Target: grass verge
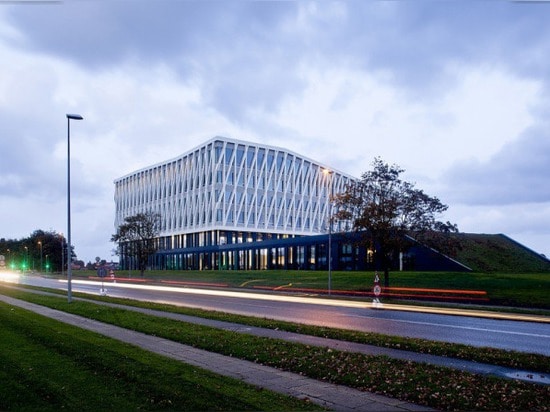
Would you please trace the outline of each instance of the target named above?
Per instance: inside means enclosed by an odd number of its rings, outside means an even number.
[[[319,410],[315,405],[268,391],[258,389],[250,385],[156,355],[112,339],[49,319],[28,311],[0,303],[0,398],[0,410],[57,411],[61,409],[85,411],[110,410]]]
[[[94,295],[77,293],[73,295],[84,299],[162,311],[259,327],[276,330],[280,330],[308,335],[376,346],[473,361],[535,372],[550,373],[550,359],[543,355],[489,348],[481,348],[460,344],[434,341],[417,338],[411,338],[341,329],[307,325],[262,318],[171,305]],[[41,301],[40,297],[31,295],[24,299],[35,303],[49,305]],[[48,290],[48,292],[62,295],[66,292],[58,290]],[[44,290],[46,289],[25,286],[26,289]]]
[[[90,302],[78,301],[68,304],[63,297],[44,296],[10,289],[1,292],[69,312],[198,347],[208,350],[261,363],[315,378],[353,387],[444,410],[550,410],[550,387],[522,382],[481,376],[450,369],[392,359],[381,356],[371,356],[337,351],[326,348],[311,347],[272,339],[254,337],[207,327],[142,314],[115,308],[96,305]]]

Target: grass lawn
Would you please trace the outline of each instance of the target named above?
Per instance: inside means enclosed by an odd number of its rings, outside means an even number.
[[[66,311],[202,348],[211,351],[246,359],[309,376],[313,378],[345,385],[444,410],[550,410],[550,386],[540,385],[481,376],[450,369],[392,359],[382,356],[370,356],[315,347],[265,338],[260,338],[138,313],[102,306],[89,302],[78,301],[68,304],[64,297],[46,296],[0,287],[0,292]],[[546,371],[550,370],[548,357],[537,356],[535,362],[541,364]],[[174,311],[174,307],[154,305],[158,309]],[[167,374],[156,379],[170,380],[172,375]],[[112,361],[118,356],[126,356],[124,350],[113,356]],[[58,342],[54,347],[48,346],[48,350],[57,352]],[[103,353],[102,349],[95,348],[92,352]],[[142,374],[131,374],[136,380]],[[35,335],[30,328],[26,335]],[[257,409],[270,409],[258,405]],[[321,334],[327,331],[319,328]],[[76,346],[86,345],[85,341]],[[508,357],[516,356],[512,352]]]
[[[57,411],[62,409],[84,411],[111,410],[121,411],[128,410],[314,410],[319,408],[314,405],[267,391],[260,391],[255,387],[196,368],[81,329],[48,319],[22,309],[0,303],[0,411],[16,410]]]

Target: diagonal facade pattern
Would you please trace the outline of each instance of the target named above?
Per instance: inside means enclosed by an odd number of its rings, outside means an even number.
[[[159,212],[162,217],[161,236],[166,237],[199,232],[224,230],[269,233],[296,236],[313,235],[326,232],[330,205],[330,193],[338,193],[354,178],[336,171],[324,173],[329,168],[305,157],[280,148],[225,138],[216,137],[191,151],[171,160],[142,169],[115,180],[115,204],[116,208],[115,227],[119,226],[125,217],[148,211]],[[224,241],[218,238],[215,243]]]

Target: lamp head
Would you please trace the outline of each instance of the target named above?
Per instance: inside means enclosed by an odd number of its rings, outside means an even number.
[[[66,114],[66,115],[68,119],[79,120],[83,120],[83,117],[81,115],[77,114]]]

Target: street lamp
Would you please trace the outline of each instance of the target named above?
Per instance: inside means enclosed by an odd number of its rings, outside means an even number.
[[[330,185],[330,193],[327,197],[328,207],[328,222],[329,226],[328,247],[328,294],[331,295],[332,260],[332,208],[333,186],[333,175],[334,171],[327,169],[323,169],[323,173],[327,178],[327,186]]]
[[[43,270],[43,252],[42,241],[38,241],[38,242],[40,249],[40,272],[44,271]]]
[[[71,259],[72,250],[71,245],[71,205],[70,198],[71,200],[70,189],[70,120],[83,120],[82,116],[78,114],[66,114],[67,120],[67,228],[68,232],[67,243],[67,259],[68,297],[68,302],[71,303],[72,297],[72,291],[71,280],[72,276]]]

